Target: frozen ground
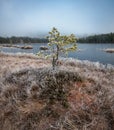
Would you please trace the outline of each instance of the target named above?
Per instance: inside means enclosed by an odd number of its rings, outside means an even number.
[[[60,59],[58,68],[52,72],[50,60],[41,59],[36,56],[32,54],[8,54],[0,53],[0,114],[0,130],[62,130],[114,130],[114,67],[111,65],[104,65],[97,62],[82,61],[68,58],[68,59]]]

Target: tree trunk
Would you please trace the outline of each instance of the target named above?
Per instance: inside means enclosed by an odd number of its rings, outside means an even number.
[[[53,56],[52,61],[52,67],[54,71],[55,69],[56,63],[55,56]],[[55,53],[54,49],[54,45],[53,48],[53,55]]]
[[[55,58],[53,56],[52,63],[52,67],[54,71],[55,69]]]
[[[59,46],[57,44],[56,48],[57,46],[56,58],[56,62],[55,60],[57,66],[59,64],[57,62],[59,58]]]
[[[54,52],[54,46],[53,49],[53,53],[57,53],[56,54],[56,58],[55,56],[53,56],[52,63],[53,70],[55,70],[55,67],[58,65],[57,62],[59,58],[59,47],[60,46],[56,45],[56,50],[57,48],[56,52]]]
[[[57,53],[56,57],[57,55],[56,60],[58,60],[59,54],[59,46],[57,44]]]

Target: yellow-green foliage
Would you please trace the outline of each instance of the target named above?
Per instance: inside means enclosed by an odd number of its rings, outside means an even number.
[[[46,57],[50,57],[52,58],[52,62],[53,70],[57,64],[58,59],[60,55],[64,54],[68,54],[69,51],[75,51],[77,48],[76,42],[76,38],[74,34],[68,35],[70,36],[62,35],[61,35],[59,31],[54,27],[53,28],[51,32],[49,32],[49,36],[47,37],[49,42],[48,44],[48,48],[49,50],[48,54],[43,51],[39,52],[38,55],[46,54]]]

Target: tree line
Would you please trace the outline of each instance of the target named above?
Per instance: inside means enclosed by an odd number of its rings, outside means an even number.
[[[14,37],[0,37],[0,41],[1,45],[3,43],[9,43],[7,44],[11,43],[9,44],[13,43],[11,44],[15,43],[13,44],[18,43],[48,43],[49,42],[47,38],[37,38],[23,37],[18,37],[12,36]],[[106,34],[94,35],[86,37],[79,38],[77,41],[77,42],[82,43],[114,43],[114,33],[108,33],[110,34]]]
[[[23,37],[18,37],[12,36],[14,37],[5,37],[7,38],[3,37],[0,37],[0,42],[1,44],[4,43],[12,44],[15,43],[13,44],[18,43],[46,43],[49,41],[45,38],[37,38]]]
[[[110,33],[108,34],[103,34],[90,36],[83,38],[79,38],[78,41],[80,43],[114,43],[114,33]]]

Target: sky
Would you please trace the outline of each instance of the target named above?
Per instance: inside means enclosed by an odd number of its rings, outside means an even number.
[[[53,28],[51,27],[56,27],[60,32],[64,34],[68,34],[73,33],[77,35],[86,35],[97,34],[114,32],[114,0],[0,0],[0,36],[5,36],[3,37],[12,36],[28,36],[37,37],[44,36]]]

